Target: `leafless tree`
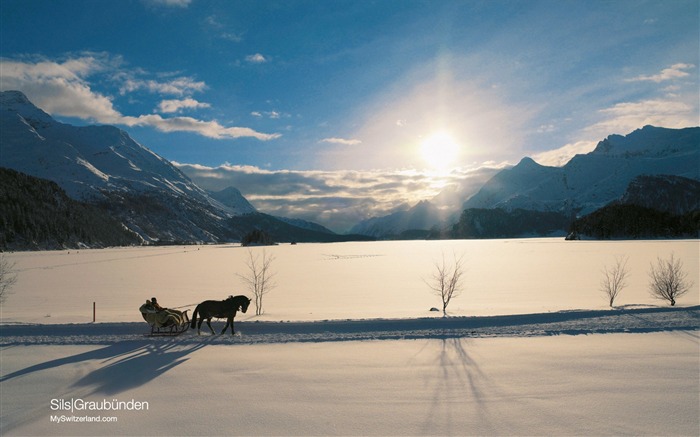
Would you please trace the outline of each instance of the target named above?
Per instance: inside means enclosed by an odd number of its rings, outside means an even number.
[[[603,275],[603,279],[601,281],[600,287],[604,294],[608,298],[610,307],[612,308],[615,300],[623,288],[627,286],[626,280],[629,274],[627,267],[628,257],[624,256],[615,258],[615,264],[609,267],[605,266],[602,271]]]
[[[447,316],[446,311],[451,299],[460,295],[463,287],[462,280],[464,271],[463,264],[463,256],[458,258],[454,254],[454,263],[448,264],[443,253],[441,261],[435,262],[435,269],[430,278],[426,282],[433,292],[442,298],[442,305],[443,317]]]
[[[271,265],[275,258],[274,256],[269,254],[263,249],[262,252],[254,255],[252,250],[248,248],[248,257],[246,263],[247,270],[245,274],[237,274],[238,277],[245,283],[249,290],[253,293],[256,310],[256,315],[261,315],[263,312],[263,296],[276,286],[274,279],[276,273],[271,270]]]
[[[663,260],[658,257],[656,265],[651,264],[651,269],[649,273],[650,282],[649,283],[649,290],[651,295],[656,298],[668,301],[672,307],[676,304],[676,299],[687,293],[694,282],[687,280],[687,272],[683,271],[683,262],[679,259],[675,259],[673,252],[668,260]]]
[[[3,303],[9,294],[10,290],[14,285],[16,283],[17,277],[14,271],[15,263],[7,260],[4,256],[0,254],[0,303]]]

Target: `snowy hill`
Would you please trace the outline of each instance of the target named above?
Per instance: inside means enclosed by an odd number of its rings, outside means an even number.
[[[464,208],[501,208],[508,210],[519,208],[532,210],[589,213],[622,196],[632,180],[639,175],[676,175],[696,180],[700,179],[700,128],[671,129],[646,126],[626,136],[612,135],[599,143],[594,151],[584,155],[577,155],[562,167],[548,167],[540,165],[526,157],[515,167],[501,171],[482,187],[480,191],[465,202]]]

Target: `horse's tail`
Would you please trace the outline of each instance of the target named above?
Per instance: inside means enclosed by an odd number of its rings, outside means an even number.
[[[197,305],[193,313],[190,325],[191,329],[193,329],[196,327],[196,323],[198,315],[199,309],[200,309],[200,305]]]

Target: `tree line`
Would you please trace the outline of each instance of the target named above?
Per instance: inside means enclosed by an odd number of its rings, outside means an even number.
[[[140,238],[106,213],[97,207],[71,199],[56,183],[24,174],[10,169],[0,168],[0,249],[9,250],[77,248],[82,244],[92,247],[121,246],[141,243]]]

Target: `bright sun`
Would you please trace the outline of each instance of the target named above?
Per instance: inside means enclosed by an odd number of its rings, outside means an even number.
[[[454,165],[459,153],[460,146],[450,134],[444,131],[440,131],[432,134],[423,140],[421,144],[421,154],[425,162],[434,169],[441,170],[445,170]]]

